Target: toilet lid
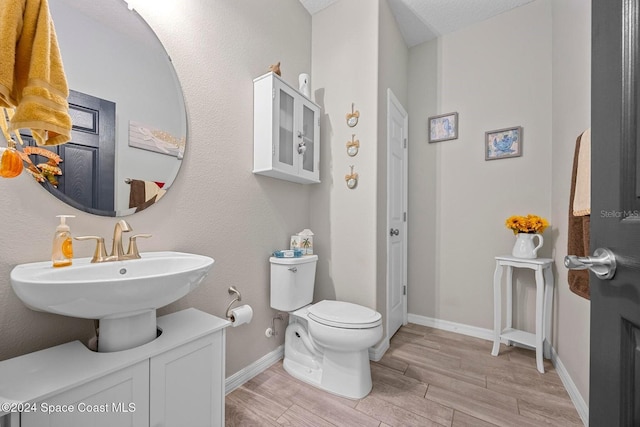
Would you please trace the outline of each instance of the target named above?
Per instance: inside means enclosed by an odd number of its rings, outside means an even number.
[[[359,329],[372,328],[381,324],[381,314],[369,308],[359,305],[351,303],[338,301],[324,300],[309,307],[308,312],[310,318],[319,323],[330,326],[348,329]]]

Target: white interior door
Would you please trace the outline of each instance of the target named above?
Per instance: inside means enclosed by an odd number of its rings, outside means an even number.
[[[407,322],[406,295],[406,288],[407,266],[406,262],[407,250],[406,216],[407,208],[407,150],[408,114],[394,95],[392,91],[388,88],[387,141],[388,146],[387,165],[387,275],[387,337],[391,337],[401,326]]]

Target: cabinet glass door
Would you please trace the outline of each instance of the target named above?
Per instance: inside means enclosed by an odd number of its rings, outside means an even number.
[[[307,106],[303,105],[303,114],[302,121],[303,123],[302,140],[306,149],[302,155],[303,159],[302,164],[303,171],[311,172],[315,172],[315,148],[314,144],[315,138],[315,116],[314,111]]]
[[[278,152],[278,161],[282,164],[293,166],[294,162],[294,98],[281,89],[279,91],[279,97],[280,103]]]

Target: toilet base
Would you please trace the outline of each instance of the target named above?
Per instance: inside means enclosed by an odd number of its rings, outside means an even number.
[[[289,325],[285,338],[285,355],[283,365],[285,371],[294,377],[311,385],[339,396],[354,399],[360,399],[368,395],[371,390],[372,386],[368,349],[351,352],[339,352],[326,349],[309,349],[309,341],[305,347],[303,331],[306,333],[305,329],[296,323]]]
[[[286,372],[295,378],[307,383],[315,387],[322,388],[320,387],[322,376],[322,368],[312,368],[298,361],[287,358],[283,359],[283,367]]]

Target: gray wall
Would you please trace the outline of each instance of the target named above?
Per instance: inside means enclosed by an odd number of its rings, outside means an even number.
[[[549,0],[540,0],[410,49],[409,72],[410,157],[409,204],[409,313],[489,329],[493,328],[493,274],[496,255],[510,254],[515,240],[512,233],[503,223],[509,216],[535,213],[551,220],[551,5]],[[485,161],[484,147],[485,131],[522,125],[524,137],[522,157]],[[427,143],[427,117],[450,112],[459,112],[459,139],[434,143]],[[528,310],[518,310],[518,326],[532,331],[534,307],[533,277],[525,272],[517,277],[524,284],[517,301]],[[540,256],[551,256],[552,243],[549,239],[542,250]]]
[[[321,135],[321,162],[320,171],[322,183],[312,189],[311,227],[320,236],[317,247],[319,258],[315,293],[316,299],[337,299],[376,308],[376,203],[377,189],[376,174],[377,162],[376,141],[378,121],[377,69],[378,59],[378,2],[367,0],[341,0],[313,15],[312,57],[313,69],[310,81],[317,100],[322,108]],[[353,133],[361,144],[359,154],[353,159],[346,154],[346,142],[350,140]],[[356,190],[348,190],[344,177],[350,173],[349,165],[353,165],[360,178]],[[359,123],[353,128],[347,127],[345,115],[350,112],[352,102],[360,113]]]
[[[568,373],[571,377],[584,401],[589,403],[589,394],[590,302],[570,292],[567,282],[567,271],[563,264],[563,259],[567,252],[567,229],[571,171],[576,139],[584,130],[590,127],[591,77],[591,3],[587,0],[565,0],[560,2],[553,1],[553,136],[552,169],[553,188],[552,197],[552,218],[557,231],[554,235],[555,249],[556,289],[554,307],[554,345]]]
[[[269,306],[269,254],[275,249],[286,247],[291,234],[309,226],[309,188],[298,184],[253,175],[253,92],[252,79],[266,72],[270,64],[281,61],[284,79],[297,87],[298,74],[311,71],[311,17],[297,0],[281,0],[274,2],[207,0],[157,2],[140,0],[137,7],[161,39],[173,61],[184,91],[189,120],[189,144],[181,171],[170,192],[156,205],[127,219],[136,232],[152,233],[154,237],[139,243],[141,251],[166,250],[186,251],[212,256],[216,261],[211,273],[196,291],[163,310],[161,314],[191,307],[222,317],[230,298],[226,289],[233,284],[243,293],[243,302],[253,305],[254,318],[251,324],[229,329],[227,337],[227,377],[282,344],[282,337],[267,339],[264,334],[274,312]],[[71,213],[78,216],[69,222],[74,235],[99,234],[110,240],[115,220],[82,213],[66,206],[35,184],[28,174],[23,174],[18,179],[0,179],[0,193],[3,197],[0,212],[6,224],[0,257],[0,360],[91,335],[93,322],[36,312],[25,307],[10,289],[9,272],[15,264],[49,259],[57,213]],[[75,242],[77,257],[92,255],[92,245]]]
[[[510,253],[514,238],[502,223],[509,215],[535,213],[548,218],[552,226],[544,233],[545,243],[540,255],[554,258],[556,286],[553,315],[553,344],[566,371],[578,392],[577,400],[588,402],[589,362],[589,302],[571,293],[568,288],[563,260],[567,243],[567,219],[571,168],[576,137],[590,124],[590,3],[586,0],[551,1],[539,0],[457,32],[411,48],[409,59],[410,166],[409,191],[409,313],[429,318],[446,320],[492,330],[493,313],[492,282],[495,255]],[[523,157],[484,162],[484,131],[521,124],[524,129]],[[426,117],[452,111],[460,112],[459,140],[427,144]],[[516,275],[520,290],[517,296],[517,323],[524,329],[533,330],[535,300],[531,275],[521,273]]]
[[[391,88],[402,103],[407,103],[407,81],[408,51],[386,0],[340,0],[313,16],[312,86],[322,109],[321,134],[321,184],[312,188],[311,228],[322,237],[316,247],[320,256],[316,284],[316,299],[330,298],[353,302],[375,308],[384,315],[386,310],[386,144],[387,88]],[[357,189],[349,190],[343,177],[350,172],[349,165],[354,165],[359,177]],[[350,158],[346,153],[346,144],[354,133],[361,145],[358,155]],[[360,113],[358,126],[351,128],[346,125],[345,114],[351,111],[351,102]]]
[[[387,312],[387,250],[388,229],[387,196],[387,163],[388,159],[387,134],[387,107],[388,88],[392,91],[406,111],[408,107],[407,81],[409,51],[400,32],[387,0],[382,0],[380,4],[379,15],[379,34],[378,38],[379,48],[378,71],[378,123],[377,146],[377,226],[376,230],[377,242],[377,308],[385,317]]]

